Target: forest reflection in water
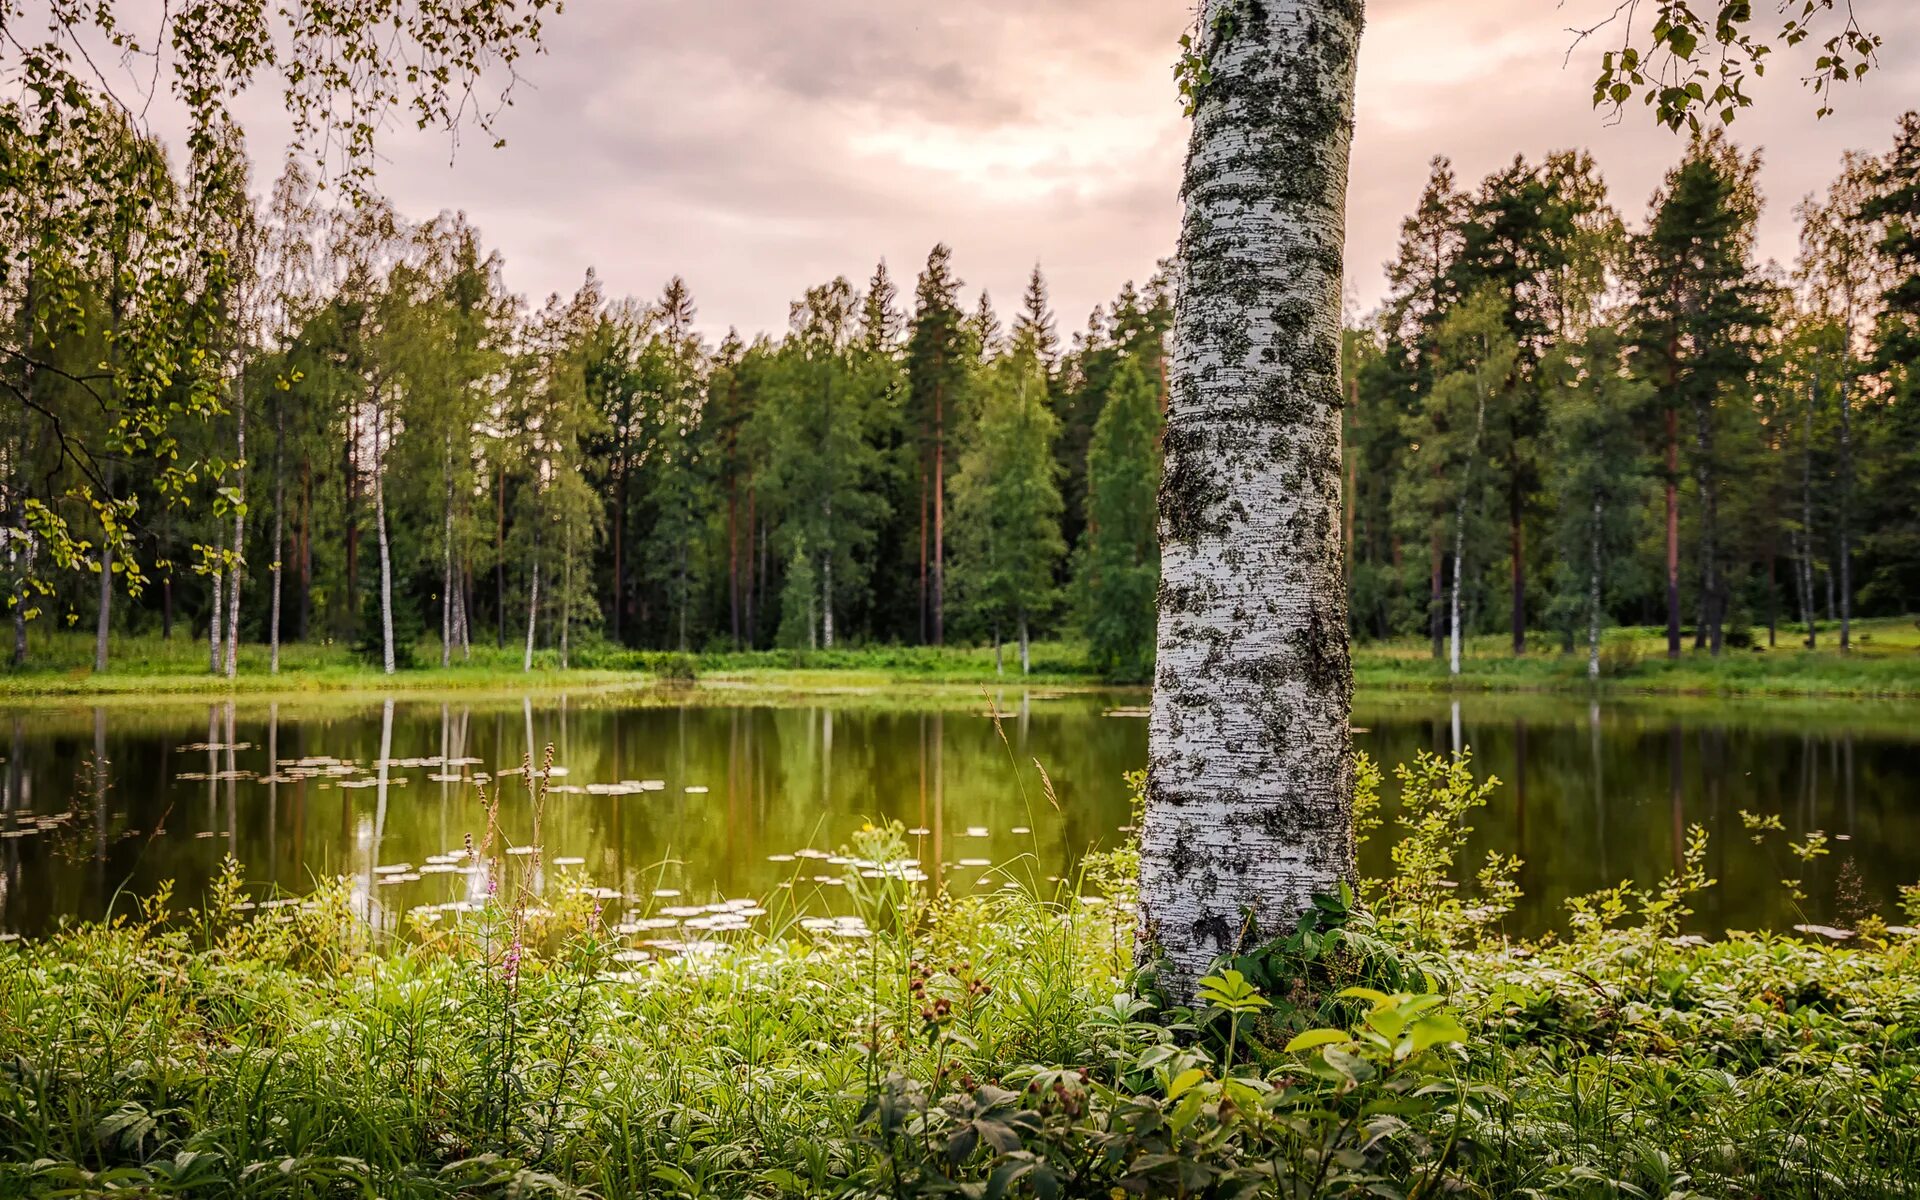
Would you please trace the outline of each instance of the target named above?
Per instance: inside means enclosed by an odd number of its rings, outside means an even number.
[[[297,895],[322,876],[352,876],[370,913],[389,922],[413,907],[458,902],[480,885],[453,860],[486,819],[475,774],[499,790],[506,834],[521,845],[532,839],[532,807],[521,763],[553,746],[556,770],[541,829],[546,866],[660,906],[763,900],[785,887],[838,876],[823,860],[865,820],[900,820],[928,875],[941,885],[971,889],[1068,876],[1086,849],[1116,844],[1131,817],[1123,775],[1146,761],[1145,695],[1134,693],[772,696],[632,691],[483,700],[467,697],[78,705],[42,704],[0,712],[0,734],[9,740],[0,810],[0,929],[33,935],[71,917],[97,917],[172,879],[181,902],[196,900],[229,851],[255,883]],[[1699,901],[1699,929],[1783,927],[1808,920],[1845,924],[1871,909],[1891,914],[1898,885],[1920,880],[1920,816],[1909,769],[1920,746],[1920,708],[1912,705],[1667,702],[1595,703],[1555,697],[1362,695],[1355,704],[1355,744],[1387,769],[1390,817],[1393,766],[1421,752],[1471,747],[1476,769],[1501,778],[1459,866],[1469,878],[1489,849],[1519,855],[1524,898],[1508,927],[1529,936],[1560,924],[1567,899],[1627,878],[1648,884],[1672,869],[1694,823],[1710,834],[1709,872],[1721,882]],[[1780,834],[1754,845],[1741,811],[1779,817],[1789,836],[1826,831],[1831,852],[1803,873]],[[1362,849],[1364,872],[1384,873],[1391,824]],[[1779,880],[1804,873],[1808,901],[1795,904]]]

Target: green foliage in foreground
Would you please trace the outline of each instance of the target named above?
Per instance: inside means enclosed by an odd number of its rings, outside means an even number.
[[[1129,851],[1090,864],[1086,893],[1043,896],[1015,882],[988,896],[927,895],[895,829],[862,830],[845,859],[835,918],[778,919],[767,930],[721,931],[653,958],[583,879],[541,880],[537,854],[510,857],[491,831],[473,856],[489,885],[469,911],[414,914],[407,936],[374,941],[344,880],[299,905],[253,909],[233,872],[201,911],[168,915],[164,896],[130,918],[0,950],[0,1194],[737,1196],[1914,1196],[1920,1185],[1920,959],[1913,941],[1869,920],[1844,947],[1740,933],[1713,943],[1678,933],[1705,878],[1705,835],[1696,830],[1683,868],[1656,889],[1617,888],[1577,903],[1565,936],[1519,947],[1498,935],[1513,863],[1488,861],[1469,900],[1450,881],[1467,818],[1491,791],[1462,762],[1427,758],[1406,768],[1395,878],[1323,900],[1287,939],[1219,966],[1193,1009],[1157,1008],[1132,966]],[[1362,762],[1361,826],[1371,827],[1379,773]]]

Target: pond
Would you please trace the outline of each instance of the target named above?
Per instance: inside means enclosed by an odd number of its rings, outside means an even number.
[[[903,822],[927,874],[952,888],[989,888],[1071,875],[1080,854],[1121,840],[1131,815],[1123,774],[1145,763],[1144,694],[969,693],[768,695],[703,689],[695,692],[619,691],[479,699],[470,696],[36,704],[1,710],[0,931],[32,936],[74,917],[96,918],[171,879],[180,903],[194,902],[229,852],[258,885],[296,895],[322,876],[349,875],[376,921],[470,898],[479,882],[456,863],[466,835],[482,835],[486,815],[475,773],[501,796],[501,824],[516,843],[531,841],[535,813],[520,763],[552,746],[556,775],[540,821],[548,871],[574,871],[629,896],[634,909],[680,912],[730,899],[740,907],[790,888],[829,896],[841,868],[824,860],[866,819]],[[1530,936],[1562,923],[1566,899],[1626,878],[1649,884],[1673,867],[1689,825],[1706,827],[1715,886],[1694,921],[1703,931],[1849,922],[1870,909],[1891,914],[1899,885],[1920,880],[1920,808],[1912,772],[1920,757],[1920,705],[1681,701],[1595,704],[1551,697],[1361,695],[1355,711],[1356,744],[1389,769],[1419,751],[1471,746],[1477,768],[1503,781],[1475,825],[1467,877],[1490,848],[1521,856],[1524,899],[1509,928]],[[1793,838],[1824,830],[1831,852],[1803,872],[1779,834],[1756,846],[1743,826],[1741,812],[1777,815]],[[1383,874],[1391,825],[1362,850],[1364,870]],[[1796,905],[1779,881],[1800,874],[1809,899]]]

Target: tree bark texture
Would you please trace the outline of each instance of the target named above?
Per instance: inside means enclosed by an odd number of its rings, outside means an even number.
[[[1182,193],[1185,201],[1160,513],[1163,568],[1141,868],[1140,954],[1162,962],[1161,982],[1183,1000],[1214,957],[1289,929],[1306,906],[1354,875],[1349,718],[1352,686],[1341,549],[1341,262],[1356,57],[1363,18],[1359,0],[1205,0],[1199,18],[1211,76],[1198,97]]]

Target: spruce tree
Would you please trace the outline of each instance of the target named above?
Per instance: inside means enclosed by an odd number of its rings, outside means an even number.
[[[1044,367],[1029,349],[1002,356],[987,369],[979,394],[980,410],[954,480],[954,536],[956,593],[971,623],[991,635],[997,648],[1004,633],[1017,637],[1023,675],[1030,669],[1030,639],[1034,626],[1049,617],[1056,600],[1056,569],[1066,550],[1059,529],[1061,502],[1052,447],[1059,427],[1048,401]]]
[[[1124,360],[1114,376],[1094,430],[1087,459],[1086,531],[1077,554],[1077,585],[1081,626],[1087,639],[1091,662],[1106,677],[1127,682],[1151,677],[1159,573],[1159,549],[1156,498],[1160,481],[1160,440],[1163,423],[1155,387],[1137,363]]]

